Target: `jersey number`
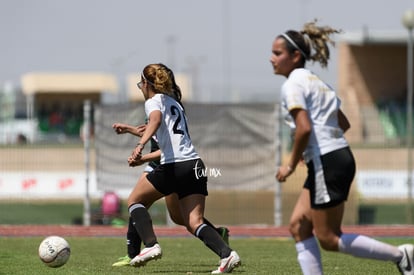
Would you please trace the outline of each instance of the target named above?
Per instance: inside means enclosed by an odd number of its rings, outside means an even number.
[[[180,123],[182,118],[182,114],[178,108],[179,107],[173,106],[171,106],[170,110],[172,115],[177,117],[173,126],[173,133],[176,134],[184,135],[185,134],[183,130],[177,128]],[[188,134],[188,132],[187,124],[184,118],[185,128]]]

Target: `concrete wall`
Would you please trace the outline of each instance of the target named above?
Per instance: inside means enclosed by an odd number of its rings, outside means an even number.
[[[343,102],[343,109],[352,123],[352,128],[350,129],[348,137],[349,141],[356,143],[371,142],[383,142],[384,135],[379,120],[376,103],[392,99],[404,99],[406,95],[406,49],[405,45],[379,43],[381,44],[350,44],[343,42],[338,45],[339,52],[338,61],[338,93]]]

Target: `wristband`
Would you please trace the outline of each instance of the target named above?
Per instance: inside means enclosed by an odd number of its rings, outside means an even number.
[[[136,147],[140,147],[144,148],[145,145],[141,143],[137,143]]]

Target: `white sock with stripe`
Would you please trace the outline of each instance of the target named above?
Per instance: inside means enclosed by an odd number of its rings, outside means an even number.
[[[386,261],[399,262],[402,258],[402,252],[396,247],[386,243],[381,242],[376,240],[362,235],[352,234],[342,234],[340,238],[338,243],[339,251],[357,257],[373,259]]]
[[[321,260],[320,250],[317,241],[315,237],[310,238],[296,243],[296,249],[298,254],[297,258],[301,268],[304,275],[316,275],[323,274]]]

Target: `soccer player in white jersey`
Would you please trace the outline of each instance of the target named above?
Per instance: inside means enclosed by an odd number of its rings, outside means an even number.
[[[223,240],[215,229],[204,221],[205,198],[207,194],[207,178],[204,171],[205,167],[203,162],[197,153],[191,141],[187,126],[187,122],[183,106],[180,101],[181,97],[181,92],[175,81],[173,72],[163,64],[148,64],[141,73],[141,80],[138,84],[145,98],[145,110],[148,121],[146,129],[128,160],[132,167],[141,159],[143,148],[155,134],[161,151],[160,164],[145,177],[141,177],[128,198],[128,209],[138,233],[145,246],[138,256],[132,259],[130,264],[137,267],[144,265],[151,260],[161,258],[162,252],[153,230],[151,218],[147,209],[156,200],[174,193],[178,196],[180,211],[187,230],[201,240],[215,253],[220,257],[220,266],[211,273],[216,274],[228,273],[241,264],[240,257]]]
[[[339,32],[329,27],[316,26],[316,21],[305,24],[303,30],[299,31],[290,30],[277,36],[272,45],[272,54],[270,60],[275,74],[283,76],[287,78],[282,87],[282,106],[287,124],[292,128],[293,145],[289,161],[278,169],[276,179],[283,183],[294,171],[299,162],[303,159],[308,169],[308,175],[303,188],[291,216],[289,230],[296,243],[298,259],[303,274],[323,274],[319,245],[325,250],[345,253],[358,257],[395,262],[401,274],[414,274],[414,247],[410,244],[403,245],[396,247],[362,235],[345,233],[340,230],[346,201],[355,172],[355,162],[349,146],[344,136],[344,132],[350,127],[349,122],[340,108],[341,103],[334,90],[317,76],[305,67],[305,62],[309,60],[320,63],[322,67],[326,67],[329,59],[329,50],[328,43],[333,43],[329,35]]]
[[[142,242],[133,224],[131,216],[128,221],[128,229],[126,235],[127,255],[119,258],[112,266],[116,267],[129,266],[132,259],[139,255],[141,248],[141,244]],[[156,140],[153,137],[150,141],[150,152],[142,156],[139,160],[134,163],[131,163],[130,166],[137,166],[146,163],[148,163],[140,177],[145,177],[156,168],[160,164],[159,160],[161,154]],[[183,219],[180,212],[177,194],[173,193],[165,197],[165,201],[171,220],[178,225],[184,225]],[[141,138],[146,128],[146,124],[135,126],[123,123],[114,123],[112,126],[115,131],[118,135],[128,133]],[[204,216],[204,222],[214,228],[220,235],[227,244],[229,244],[229,230],[225,227],[214,227]]]

